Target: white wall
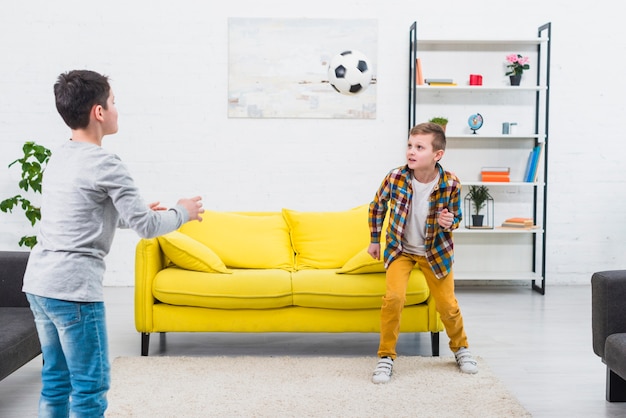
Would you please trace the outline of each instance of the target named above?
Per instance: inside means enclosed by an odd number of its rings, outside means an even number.
[[[593,8],[568,2],[531,0],[515,3],[491,0],[422,2],[336,1],[299,2],[234,0],[220,5],[219,10],[201,0],[133,2],[114,0],[102,2],[28,0],[24,2],[4,2],[0,11],[0,198],[17,194],[18,170],[1,169],[19,156],[22,142],[32,139],[52,148],[68,138],[69,132],[54,109],[52,86],[59,72],[85,67],[110,75],[120,116],[120,133],[106,138],[103,144],[126,160],[147,200],[171,205],[180,197],[202,194],[208,210],[280,210],[283,206],[300,210],[343,210],[369,201],[387,170],[403,163],[407,128],[408,28],[417,19],[421,35],[428,37],[534,37],[538,26],[549,21],[553,23],[547,278],[548,283],[588,283],[592,271],[624,268],[625,199],[626,173],[623,166],[624,149],[620,123],[624,114],[626,78],[621,77],[620,63],[625,51],[625,26],[607,0],[596,1]],[[349,18],[378,18],[377,118],[373,120],[283,119],[227,119],[228,52],[228,17]],[[120,230],[109,258],[105,285],[132,285],[135,233]],[[28,224],[19,217],[0,213],[0,250],[18,250],[18,238],[28,232]]]

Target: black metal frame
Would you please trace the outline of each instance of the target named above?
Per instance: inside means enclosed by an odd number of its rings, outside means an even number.
[[[416,69],[417,47],[417,22],[415,22],[410,26],[409,47],[409,102],[408,111],[409,109],[408,120],[408,127],[407,134],[415,124],[416,120]]]
[[[547,216],[548,169],[549,119],[550,74],[551,40],[551,24],[550,22],[543,25],[538,28],[537,36],[541,38],[543,34],[547,34],[547,40],[545,44],[546,52],[545,74],[546,80],[546,89],[544,93],[545,112],[544,129],[545,136],[543,150],[543,208],[542,221],[543,233],[541,237],[542,241],[542,250],[543,254],[541,262],[541,285],[537,285],[537,280],[532,280],[532,289],[545,296],[546,258]],[[542,73],[542,49],[544,45],[540,43],[538,46],[538,60],[537,85],[540,85]],[[535,122],[536,120],[535,132],[540,132],[539,127],[539,117],[541,98],[541,93],[539,90],[536,95],[536,108]],[[536,218],[537,204],[537,187],[534,188],[534,211],[533,218]],[[536,266],[536,241],[537,237],[533,246],[533,266]]]

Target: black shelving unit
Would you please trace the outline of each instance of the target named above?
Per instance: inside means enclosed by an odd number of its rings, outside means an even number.
[[[497,234],[502,239],[507,236],[519,238],[515,233],[523,233],[530,234],[531,267],[528,274],[505,274],[499,277],[497,272],[489,272],[490,277],[483,280],[530,280],[532,289],[543,295],[546,289],[546,257],[548,178],[549,145],[550,65],[552,32],[551,23],[547,23],[538,27],[536,39],[427,39],[418,38],[418,24],[414,21],[409,30],[409,68],[408,127],[409,131],[419,120],[426,120],[423,103],[418,103],[420,98],[430,94],[438,96],[438,104],[445,103],[448,97],[453,104],[455,94],[462,93],[465,101],[469,97],[525,94],[534,94],[534,131],[512,137],[492,133],[481,137],[493,141],[503,141],[514,140],[531,142],[536,146],[543,142],[542,159],[539,179],[535,182],[517,182],[508,184],[488,183],[461,180],[464,186],[471,184],[486,184],[493,188],[506,187],[517,187],[524,190],[532,189],[532,216],[539,228],[531,232],[499,230],[485,231],[457,231],[463,233]],[[443,55],[448,47],[453,53],[460,51],[465,53],[483,48],[489,52],[518,46],[528,48],[534,53],[536,68],[536,82],[534,86],[516,87],[500,85],[439,87],[416,84],[417,70],[416,61],[421,52],[420,47],[424,45]],[[475,139],[479,136],[474,136],[451,132],[449,127],[447,136],[459,141]],[[470,276],[470,280],[481,280],[481,272],[475,272]]]

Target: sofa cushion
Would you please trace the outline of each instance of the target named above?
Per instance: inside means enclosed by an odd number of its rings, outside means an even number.
[[[380,273],[361,275],[338,275],[334,269],[322,270],[307,269],[292,273],[293,303],[297,306],[317,308],[340,309],[365,309],[380,308],[382,304],[382,299],[385,294],[386,288],[385,273]],[[408,284],[405,306],[420,304],[428,299],[430,292],[422,272],[418,269],[413,269]]]
[[[614,372],[624,379],[626,379],[626,333],[616,333],[608,336],[605,345],[604,361],[609,368]]]
[[[31,309],[25,294],[22,290],[23,283],[23,279],[30,253],[29,251],[0,251],[0,307],[25,307]]]
[[[162,270],[156,275],[153,285],[153,296],[161,302],[173,305],[204,307],[226,309],[266,309],[286,307],[292,305],[291,279],[290,272],[280,269],[232,269],[232,274],[207,273],[184,270],[176,267],[170,267]]]
[[[211,211],[204,211],[202,222],[192,221],[183,225],[179,230],[197,240],[213,250],[226,265],[231,268],[270,269],[276,269],[293,270],[294,255],[289,236],[288,226],[280,213],[251,214]]]
[[[158,237],[159,243],[163,252],[172,263],[184,269],[203,272],[226,273],[230,273],[222,261],[210,248],[188,236],[178,231],[175,231]]]
[[[295,253],[295,270],[310,269],[338,269],[357,252],[369,244],[369,231],[367,219],[368,213],[368,205],[363,205],[350,210],[335,212],[301,212],[283,208],[283,214],[290,229],[291,240]]]
[[[378,260],[372,258],[367,252],[369,245],[352,256],[337,272],[339,274],[362,274],[386,272],[384,265],[384,256],[383,256],[386,246],[386,242],[384,238],[386,229],[387,229],[389,222],[389,212],[387,212],[382,227],[382,238],[380,244],[380,259]]]
[[[381,249],[381,256],[379,260],[372,258],[368,253],[366,248],[360,251],[347,261],[340,269],[335,272],[338,274],[356,274],[379,273],[384,273],[385,271],[384,263]]]
[[[31,309],[27,307],[0,307],[0,381],[37,356],[41,353],[40,344],[33,315]]]

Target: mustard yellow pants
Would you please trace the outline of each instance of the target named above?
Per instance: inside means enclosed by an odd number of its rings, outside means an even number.
[[[401,315],[406,299],[406,291],[411,271],[417,262],[422,271],[447,334],[450,339],[449,346],[454,353],[461,347],[468,347],[467,337],[464,330],[463,320],[454,291],[454,279],[452,270],[444,279],[437,279],[424,256],[415,255],[403,253],[390,264],[386,272],[386,291],[381,309],[381,323],[380,342],[378,352],[379,357],[387,356],[395,359],[397,355],[396,348],[400,327]]]

